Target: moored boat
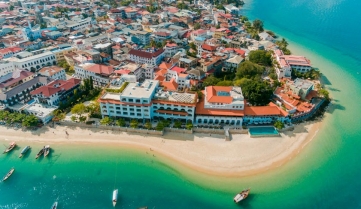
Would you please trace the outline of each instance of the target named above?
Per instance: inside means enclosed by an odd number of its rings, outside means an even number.
[[[13,173],[15,170],[13,167],[3,178],[3,181],[7,180]]]
[[[4,150],[3,154],[10,152],[10,151],[16,147],[16,143],[15,142],[11,142],[13,143],[10,143],[9,147]]]
[[[249,194],[250,190],[251,189],[248,189],[244,190],[236,195],[234,198],[234,202],[237,203],[238,203],[243,200],[247,198]]]
[[[52,209],[57,209],[58,203],[59,202],[54,202],[54,203],[51,208]]]
[[[31,147],[29,146],[25,146],[27,147],[24,147],[19,156],[20,159]]]
[[[50,152],[50,145],[46,145],[44,148],[44,157],[46,157]]]
[[[112,200],[113,206],[114,208],[117,202],[118,190],[118,189],[117,189],[113,191],[113,197]]]
[[[39,154],[37,154],[35,159],[37,159],[44,153],[45,149],[45,147],[44,147],[37,153]]]

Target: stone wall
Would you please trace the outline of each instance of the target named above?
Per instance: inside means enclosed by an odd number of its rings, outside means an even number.
[[[95,125],[88,125],[83,123],[79,123],[63,121],[64,122],[60,122],[60,125],[76,127],[85,128],[95,129],[104,130],[118,131],[123,132],[136,133],[145,134],[158,135],[162,136],[163,135],[163,131],[152,130],[142,129],[137,129],[126,127],[113,126]]]

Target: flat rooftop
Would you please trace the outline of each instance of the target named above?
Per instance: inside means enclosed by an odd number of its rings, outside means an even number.
[[[47,116],[51,114],[57,107],[50,106],[36,103],[34,103],[32,104],[27,106],[25,109],[30,112],[35,113],[35,116],[42,118]]]
[[[197,94],[184,93],[172,92],[165,91],[161,90],[160,90],[155,94],[154,99],[159,100],[174,102],[181,103],[195,103],[197,100]]]
[[[153,93],[155,90],[159,85],[159,81],[157,80],[152,80],[146,79],[142,84],[138,83],[129,83],[127,87],[124,90],[121,95],[121,97],[144,98],[150,98]]]
[[[102,99],[106,99],[119,101],[120,99],[120,95],[122,94],[118,93],[113,93],[107,92],[100,98]]]

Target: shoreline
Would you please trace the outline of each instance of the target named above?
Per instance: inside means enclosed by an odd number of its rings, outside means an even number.
[[[232,135],[232,141],[225,141],[223,135],[193,134],[187,134],[167,133],[161,137],[146,135],[131,134],[122,132],[97,130],[91,129],[83,129],[75,127],[57,126],[54,128],[44,127],[35,131],[21,131],[1,126],[0,130],[2,137],[8,141],[50,142],[64,144],[74,143],[79,144],[89,144],[96,145],[100,143],[106,146],[115,144],[123,148],[137,150],[144,152],[151,152],[161,159],[165,159],[169,165],[177,167],[172,162],[188,168],[194,171],[213,176],[226,177],[242,177],[261,173],[278,168],[291,160],[305,147],[312,141],[317,134],[323,121],[318,120],[295,125],[294,131],[289,131],[282,133],[280,137],[251,138],[246,134],[238,134]],[[70,134],[67,138],[65,131]]]

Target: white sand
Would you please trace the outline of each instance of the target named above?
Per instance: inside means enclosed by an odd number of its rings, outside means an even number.
[[[223,135],[192,134],[166,133],[163,137],[147,135],[141,135],[91,129],[83,129],[71,127],[57,126],[54,128],[45,127],[33,132],[27,131],[15,130],[11,128],[0,127],[1,139],[6,139],[12,141],[24,141],[29,140],[33,141],[56,142],[66,143],[75,142],[86,142],[108,144],[114,144],[146,150],[152,149],[154,153],[179,162],[182,164],[204,173],[215,175],[228,176],[243,176],[261,172],[280,166],[294,157],[316,135],[322,122],[311,122],[302,124],[296,126],[294,131],[283,133],[281,137],[251,138],[247,134],[232,135],[232,141],[225,141]],[[68,132],[69,136],[64,132]]]

